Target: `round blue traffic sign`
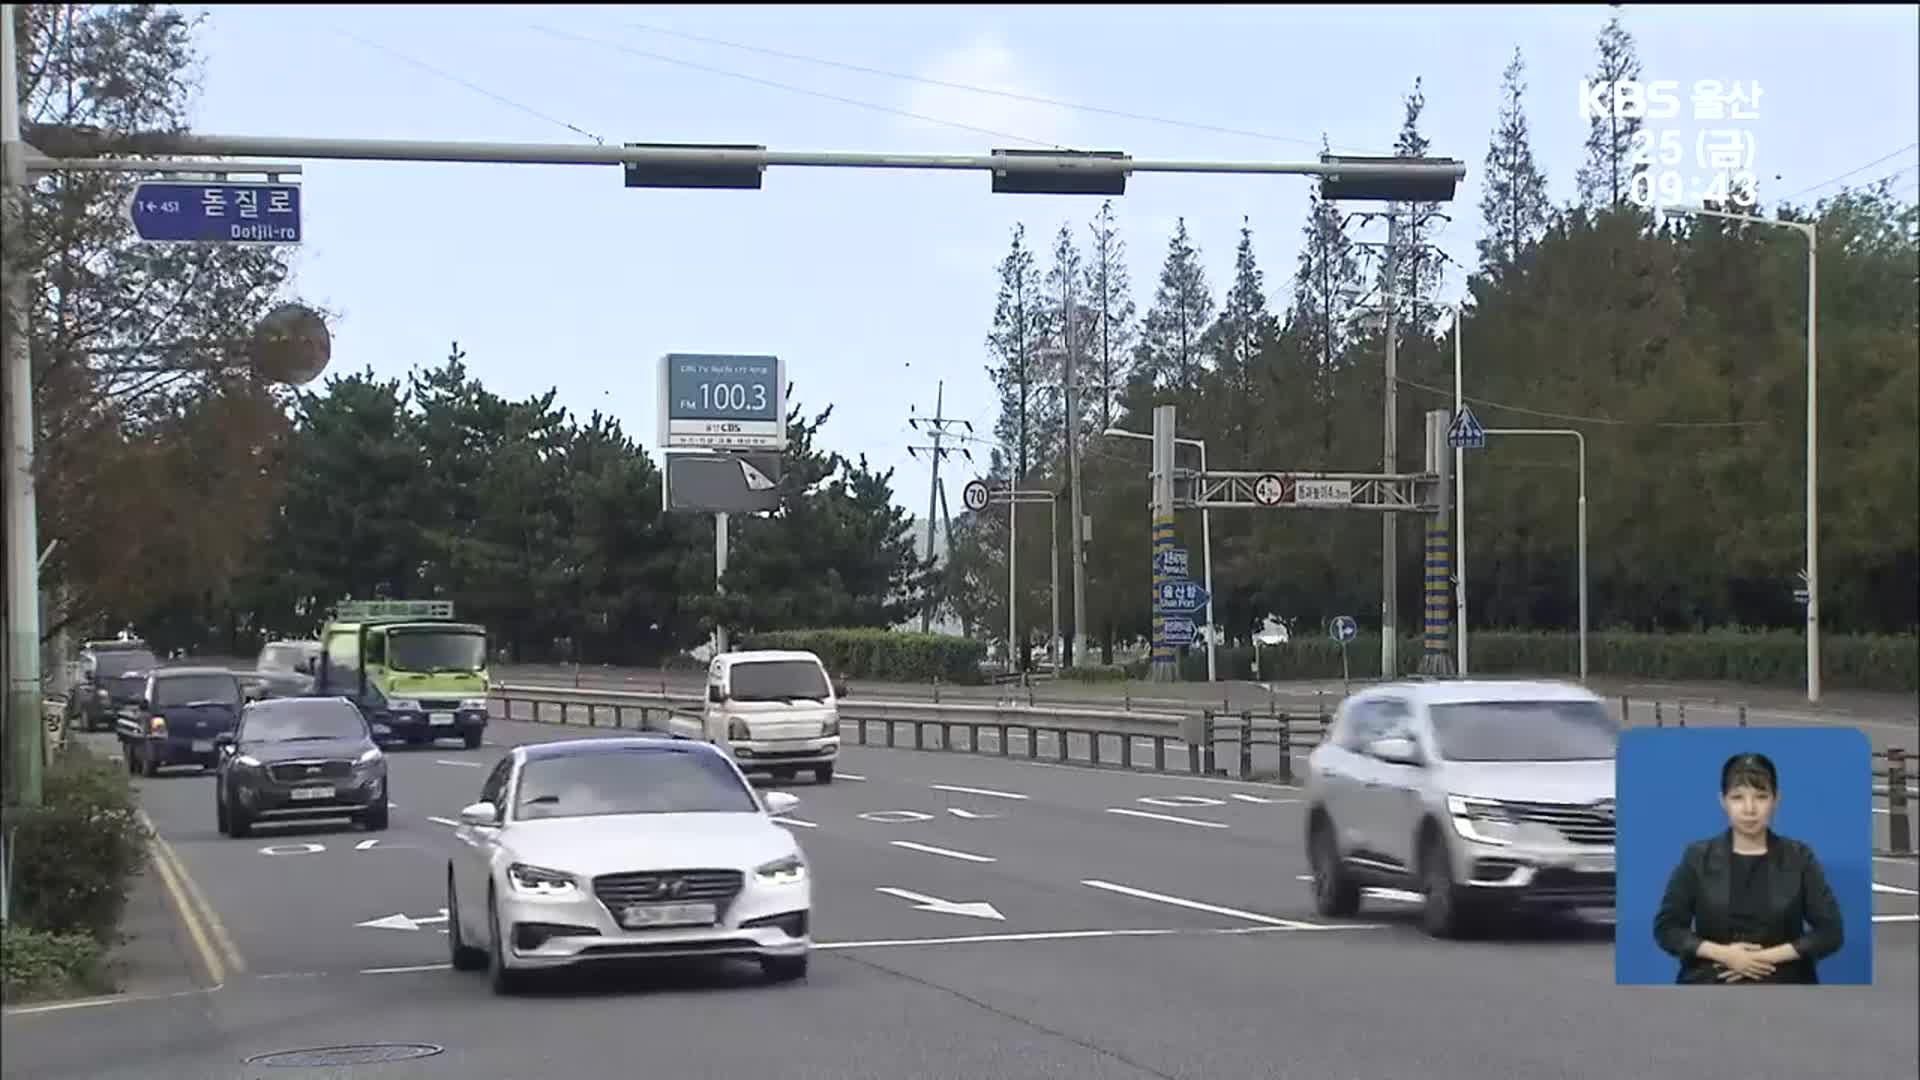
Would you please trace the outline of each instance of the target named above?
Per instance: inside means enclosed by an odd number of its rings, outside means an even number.
[[[1340,615],[1330,621],[1330,635],[1334,641],[1344,644],[1356,639],[1358,631],[1357,622],[1350,616]]]

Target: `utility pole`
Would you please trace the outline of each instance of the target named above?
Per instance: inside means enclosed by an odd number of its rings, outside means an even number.
[[[4,366],[5,425],[3,458],[6,536],[5,575],[6,640],[5,651],[8,753],[12,767],[12,793],[18,805],[39,806],[42,798],[42,679],[40,649],[41,617],[37,557],[39,550],[34,472],[34,437],[27,267],[22,263],[27,249],[24,234],[28,183],[26,147],[22,140],[14,4],[0,5],[0,238],[0,366]]]
[[[1086,654],[1087,603],[1086,596],[1084,519],[1081,475],[1080,444],[1081,415],[1076,360],[1074,279],[1077,275],[1063,273],[1063,375],[1066,406],[1066,433],[1069,470],[1070,506],[1071,577],[1073,593],[1073,636],[1065,667],[1077,666]]]
[[[915,417],[909,418],[909,424],[917,430],[930,433],[932,441],[930,446],[911,446],[907,448],[910,456],[917,456],[922,451],[929,453],[931,468],[927,522],[926,558],[936,558],[935,540],[936,511],[940,505],[940,462],[953,449],[941,446],[949,425],[965,428],[971,434],[972,426],[969,421],[951,419],[944,416],[943,408],[944,380],[937,383],[935,412],[932,418]],[[921,617],[921,633],[931,633],[933,599],[930,595]],[[970,451],[962,447],[959,453],[971,460]],[[948,538],[950,543],[951,537],[949,525]]]
[[[1398,517],[1392,510],[1382,513],[1382,625],[1381,678],[1391,680],[1398,676],[1397,646],[1398,642],[1398,595],[1397,591]],[[1397,374],[1398,296],[1388,300],[1386,319],[1383,474],[1397,473]],[[1385,262],[1389,291],[1398,290],[1398,215],[1389,209],[1387,250]]]

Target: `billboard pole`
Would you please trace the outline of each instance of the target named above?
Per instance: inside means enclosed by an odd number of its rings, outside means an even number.
[[[715,574],[716,596],[725,597],[724,579],[727,569],[729,549],[729,513],[719,512],[714,514],[715,526]],[[714,650],[716,655],[729,651],[728,635],[724,614],[716,618],[714,638]]]

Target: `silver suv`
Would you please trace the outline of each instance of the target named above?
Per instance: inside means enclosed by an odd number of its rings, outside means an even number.
[[[1327,737],[1308,757],[1306,837],[1317,909],[1325,916],[1356,914],[1365,887],[1409,889],[1423,894],[1423,925],[1434,936],[1454,936],[1490,909],[1531,906],[1551,909],[1614,907],[1615,759],[1620,729],[1602,700],[1582,687],[1554,682],[1461,681],[1386,684],[1357,693],[1342,703]]]

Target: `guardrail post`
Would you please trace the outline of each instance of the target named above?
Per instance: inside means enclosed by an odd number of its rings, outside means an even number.
[[[939,721],[940,741],[940,750],[945,751],[950,750],[951,734],[951,726],[946,720]]]
[[[1203,711],[1202,769],[1202,773],[1209,776],[1214,774],[1216,769],[1216,733],[1213,710],[1209,709]]]
[[[1010,734],[1010,725],[1001,721],[997,726],[999,756],[1006,757],[1010,756],[1010,748],[1009,744]]]
[[[913,748],[917,751],[924,750],[924,722],[917,718],[911,721],[914,733]]]
[[[1068,728],[1055,728],[1055,733],[1058,749],[1058,761],[1064,763],[1070,761],[1070,741]]]
[[[1100,745],[1101,731],[1091,729],[1088,733],[1089,743],[1089,764],[1095,766],[1100,765]]]
[[[1163,773],[1167,771],[1166,760],[1166,738],[1156,734],[1153,738],[1153,771]]]
[[[1134,742],[1135,736],[1130,732],[1125,732],[1121,734],[1120,751],[1120,764],[1123,769],[1132,770],[1134,766],[1133,760],[1134,756]]]
[[[1744,728],[1748,727],[1748,706],[1743,702],[1739,704],[1737,714],[1738,718],[1737,722],[1739,727]]]
[[[1686,703],[1683,701],[1677,703],[1677,714],[1678,712],[1677,727],[1684,728],[1687,726],[1686,721]]]
[[[885,746],[890,749],[896,747],[895,719],[889,716],[882,721],[885,725]]]
[[[1621,725],[1623,728],[1631,726],[1630,698],[1626,695],[1622,694],[1620,699],[1621,709]]]
[[[1888,768],[1889,845],[1893,853],[1903,855],[1913,853],[1913,844],[1907,794],[1907,773],[1904,749],[1891,747],[1887,750]]]
[[[1656,700],[1654,703],[1654,727],[1664,727],[1663,703]]]
[[[1249,779],[1253,773],[1252,736],[1252,717],[1250,711],[1244,710],[1240,713],[1239,749],[1240,766],[1238,775],[1240,779]]]
[[[1277,743],[1279,751],[1279,778],[1282,783],[1289,784],[1293,782],[1291,739],[1291,731],[1292,717],[1282,714],[1279,718],[1277,733]]]

